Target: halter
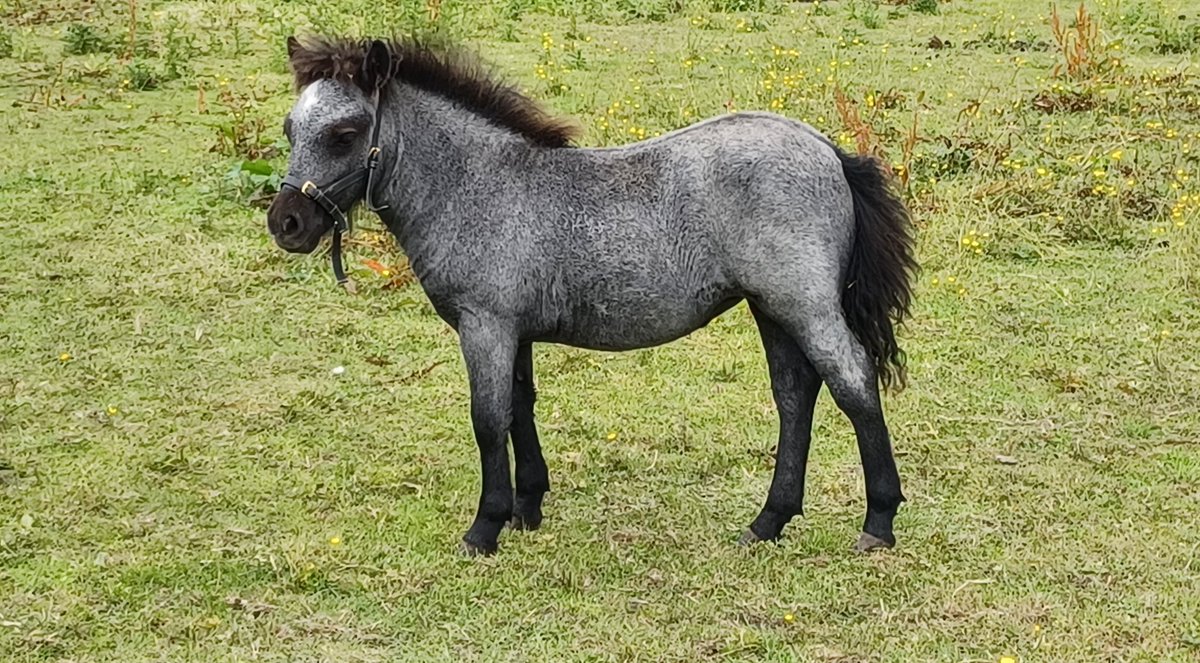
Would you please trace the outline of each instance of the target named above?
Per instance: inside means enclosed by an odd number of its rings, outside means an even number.
[[[290,174],[281,182],[281,189],[293,189],[316,203],[334,220],[331,253],[332,268],[338,285],[349,288],[342,260],[342,235],[351,232],[351,225],[346,214],[335,201],[356,188],[366,179],[365,202],[370,211],[377,212],[387,209],[387,205],[376,205],[373,198],[374,178],[380,159],[379,137],[381,122],[383,94],[383,85],[376,89],[375,99],[376,106],[371,133],[371,146],[368,151],[364,166],[345,175],[322,188],[310,180],[301,181],[300,177]]]

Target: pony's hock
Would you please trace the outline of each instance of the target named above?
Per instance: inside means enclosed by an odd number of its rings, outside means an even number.
[[[463,53],[407,40],[391,42],[334,39],[288,40],[289,58],[301,94],[284,123],[292,149],[287,183],[268,210],[268,227],[280,248],[309,253],[333,230],[335,271],[341,276],[337,241],[348,228],[344,211],[364,199],[395,234],[437,313],[458,332],[469,379],[472,423],[481,458],[482,486],[476,518],[463,538],[464,552],[493,553],[501,528],[534,529],[542,523],[542,498],[550,486],[534,420],[533,342],[549,342],[603,350],[627,350],[665,343],[694,331],[740,301],[747,300],[762,338],[780,425],[775,471],[765,504],[743,537],[744,543],[778,538],[789,520],[801,512],[815,398],[824,384],[855,427],[866,482],[867,512],[857,550],[894,545],[893,520],[903,496],[879,397],[879,386],[903,383],[904,363],[893,328],[908,312],[915,261],[907,213],[874,158],[846,155],[810,126],[770,113],[741,113],[717,117],[651,140],[613,148],[571,148],[577,126],[552,116]],[[509,476],[508,441],[515,457],[515,478]]]

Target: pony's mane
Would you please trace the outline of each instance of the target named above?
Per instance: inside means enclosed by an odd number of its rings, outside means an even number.
[[[547,147],[569,147],[579,133],[579,128],[572,120],[552,116],[541,105],[493,75],[491,69],[473,54],[456,47],[430,44],[416,39],[394,39],[388,43],[392,64],[391,79],[403,82],[453,101],[496,125],[519,134],[535,145]],[[301,40],[290,58],[296,85],[301,87],[323,79],[355,82],[372,41],[345,38],[312,37]]]

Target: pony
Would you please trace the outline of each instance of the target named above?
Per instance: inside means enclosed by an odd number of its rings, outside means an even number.
[[[855,548],[861,551],[894,546],[893,520],[904,497],[881,404],[880,387],[903,385],[906,361],[894,333],[909,311],[916,263],[910,217],[877,158],[846,154],[809,125],[767,112],[740,112],[711,118],[655,138],[617,147],[577,148],[578,126],[553,114],[499,78],[474,55],[460,48],[407,39],[292,38],[286,45],[299,96],[283,123],[291,148],[286,181],[267,212],[268,229],[279,248],[309,254],[332,232],[334,271],[344,281],[339,244],[349,208],[363,201],[395,236],[436,313],[457,332],[469,382],[471,423],[481,462],[482,483],[476,516],[462,539],[466,554],[493,554],[502,528],[534,530],[542,524],[542,502],[550,484],[534,418],[533,343],[554,343],[609,352],[651,347],[683,337],[745,300],[760,333],[780,422],[774,474],[764,505],[740,542],[776,540],[792,517],[801,515],[814,404],[823,384],[854,427],[865,479],[866,515]],[[510,478],[508,439],[516,464]]]

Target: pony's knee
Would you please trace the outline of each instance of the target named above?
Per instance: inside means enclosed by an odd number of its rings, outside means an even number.
[[[477,441],[482,446],[488,446],[498,438],[503,442],[503,437],[507,435],[512,425],[512,408],[490,404],[482,406],[473,406],[471,411],[472,417],[472,422]]]

